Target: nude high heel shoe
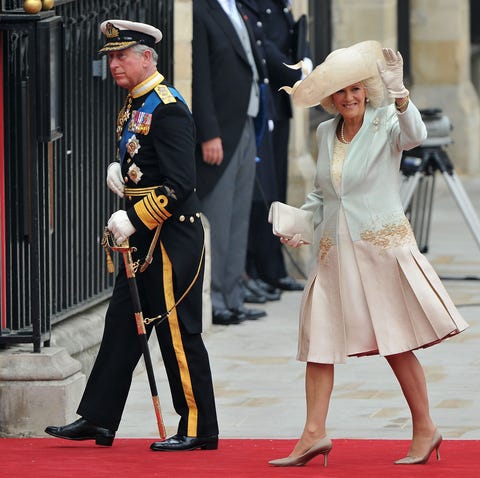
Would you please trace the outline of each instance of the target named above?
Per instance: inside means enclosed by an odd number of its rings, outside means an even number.
[[[431,445],[427,453],[423,457],[407,456],[394,462],[395,464],[404,465],[425,464],[429,461],[430,456],[435,449],[437,461],[440,460],[440,455],[439,448],[442,441],[442,436],[436,429],[432,439]]]
[[[331,440],[327,436],[317,442],[300,456],[292,457],[288,457],[272,460],[268,462],[270,465],[282,467],[293,466],[302,466],[312,459],[316,456],[321,454],[324,455],[324,466],[327,466],[328,455],[332,448],[332,444]]]

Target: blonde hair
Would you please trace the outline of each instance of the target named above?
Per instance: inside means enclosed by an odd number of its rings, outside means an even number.
[[[386,97],[385,90],[383,83],[380,77],[377,75],[361,81],[366,91],[366,96],[370,104],[373,108],[377,108],[381,106],[384,102]],[[329,96],[320,101],[320,104],[325,111],[333,115],[338,113],[338,112],[333,103],[332,99],[332,95]]]

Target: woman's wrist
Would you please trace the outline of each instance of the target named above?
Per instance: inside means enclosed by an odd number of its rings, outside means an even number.
[[[406,98],[395,98],[395,106],[398,112],[402,113],[407,109],[409,101],[409,96],[404,97]]]

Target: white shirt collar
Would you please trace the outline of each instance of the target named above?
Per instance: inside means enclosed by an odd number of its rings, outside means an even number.
[[[229,17],[235,12],[236,7],[235,0],[217,0],[218,2]]]

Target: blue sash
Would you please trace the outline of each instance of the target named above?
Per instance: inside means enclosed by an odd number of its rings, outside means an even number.
[[[152,114],[155,109],[162,101],[161,99],[154,89],[147,97],[145,101],[142,105],[137,111],[143,113]],[[131,118],[126,123],[123,131],[122,136],[118,144],[119,158],[120,162],[123,163],[123,158],[125,157],[127,144],[131,137],[134,136],[135,132],[129,130],[128,125],[130,124]],[[182,96],[176,89],[172,87],[168,87],[169,91],[173,96],[181,101],[186,104],[185,100]]]

